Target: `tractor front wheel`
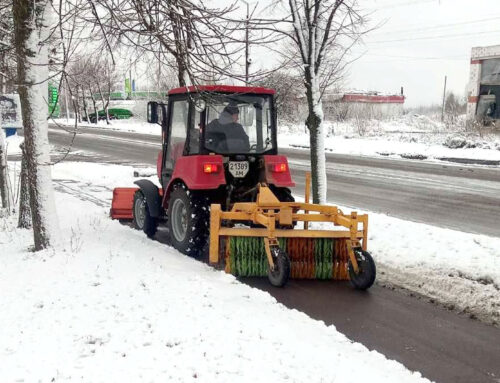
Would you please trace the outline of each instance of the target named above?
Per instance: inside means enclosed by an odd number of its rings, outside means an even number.
[[[170,239],[174,248],[183,253],[189,256],[198,257],[202,255],[208,238],[209,213],[209,203],[208,198],[189,190],[182,184],[174,185],[174,189],[170,195],[168,209],[168,226]]]
[[[290,274],[290,260],[287,254],[282,249],[278,248],[271,248],[271,254],[273,259],[274,265],[274,269],[269,268],[268,273],[268,278],[270,282],[273,286],[279,287],[283,287],[287,282],[289,278]]]
[[[134,195],[133,206],[133,224],[135,228],[139,230],[143,230],[150,239],[155,235],[158,225],[158,220],[150,215],[148,206],[147,201],[142,191],[138,190]]]
[[[351,284],[357,289],[361,290],[365,290],[372,286],[375,280],[376,276],[376,269],[374,261],[370,253],[366,251],[359,249],[353,249],[358,265],[358,273],[356,274],[354,270],[350,261],[349,262],[349,275]]]

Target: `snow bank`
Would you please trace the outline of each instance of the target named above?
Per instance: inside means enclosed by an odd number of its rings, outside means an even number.
[[[96,164],[62,163],[53,168],[63,244],[56,250],[30,253],[32,237],[29,231],[15,229],[14,217],[0,220],[0,306],[0,326],[2,378],[6,381],[163,381],[250,382],[259,381],[292,382],[319,381],[424,382],[419,373],[412,373],[400,364],[349,340],[332,326],[311,319],[301,312],[287,309],[268,294],[240,283],[233,277],[180,254],[167,246],[151,240],[141,233],[108,218],[110,190],[118,177],[122,186],[132,183],[131,167],[106,165],[99,172]]]
[[[21,154],[20,143],[24,142],[24,138],[19,136],[17,135],[18,134],[7,137],[6,141],[7,149],[7,154],[10,155],[17,155]]]
[[[432,160],[443,158],[456,158],[500,161],[500,135],[486,135],[482,137],[472,133],[467,134],[463,131],[446,129],[444,125],[425,116],[405,116],[400,118],[391,120],[356,120],[340,122],[325,122],[325,128],[328,133],[325,143],[327,152],[346,154],[375,156],[379,155]],[[309,149],[308,134],[303,125],[296,125],[288,126],[284,125],[279,128],[279,140],[280,146]]]
[[[104,121],[100,121],[96,124],[85,122],[79,123],[78,126],[92,128],[106,129],[119,131],[140,133],[147,134],[156,135],[161,136],[161,127],[157,124],[151,124],[146,121],[147,120],[135,118],[119,120],[111,120],[109,125]],[[55,119],[48,122],[59,124],[57,125],[68,126],[74,128],[74,120],[65,121],[67,120],[63,118],[61,119]]]
[[[441,303],[451,309],[467,313],[484,321],[500,325],[500,238],[471,234],[424,224],[405,221],[380,214],[370,213],[369,248],[373,254],[378,266],[378,282],[402,287],[414,291]]]

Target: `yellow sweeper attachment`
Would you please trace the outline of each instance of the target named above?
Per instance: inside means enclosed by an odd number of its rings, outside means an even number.
[[[222,211],[219,204],[211,204],[210,233],[210,249],[209,256],[210,264],[224,267],[227,272],[239,276],[267,276],[274,286],[284,286],[289,278],[348,280],[358,289],[367,289],[374,283],[376,271],[374,262],[367,250],[367,236],[368,216],[353,212],[347,215],[334,206],[326,206],[309,203],[310,177],[307,173],[306,182],[305,203],[289,202],[280,202],[266,185],[260,185],[256,202],[248,203],[235,203],[230,211]],[[332,224],[322,225],[321,230],[313,230],[309,228],[309,222],[322,222]],[[303,229],[295,228],[302,225],[298,222],[303,222]]]

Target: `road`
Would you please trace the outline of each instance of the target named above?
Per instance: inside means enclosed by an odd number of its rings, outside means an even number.
[[[367,292],[354,291],[346,282],[292,281],[283,289],[272,288],[265,279],[244,279],[245,283],[268,292],[285,305],[307,313],[311,317],[334,325],[349,338],[402,363],[410,369],[419,371],[426,377],[441,383],[500,383],[500,329],[479,322],[451,312],[405,293],[384,288],[376,285]],[[341,204],[389,214],[393,216],[473,232],[481,232],[500,237],[500,226],[495,220],[500,214],[500,172],[496,169],[348,156],[328,154],[329,199]],[[156,136],[81,128],[73,144],[74,149],[94,152],[97,157],[117,162],[154,165],[159,146]],[[300,194],[304,181],[302,174],[307,167],[308,152],[293,150],[282,150],[289,158],[290,166]],[[72,135],[53,127],[48,138],[53,145],[67,145]],[[165,231],[160,231],[157,239],[165,242]]]

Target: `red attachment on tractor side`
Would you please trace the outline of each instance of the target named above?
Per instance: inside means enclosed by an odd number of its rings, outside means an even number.
[[[287,157],[282,155],[264,155],[265,167],[265,171],[266,179],[268,184],[273,184],[278,187],[294,187],[295,185],[291,177],[287,159]]]
[[[112,207],[111,205],[110,215],[112,219],[133,219],[133,211],[132,213],[134,193],[140,189],[136,187],[134,188],[115,188],[113,191]]]
[[[183,87],[171,89],[168,93],[169,95],[178,94],[205,92],[231,93],[236,94],[240,93],[265,94],[269,94],[274,95],[276,92],[272,89],[261,87],[232,86],[226,85],[202,85],[200,86],[195,86]]]

